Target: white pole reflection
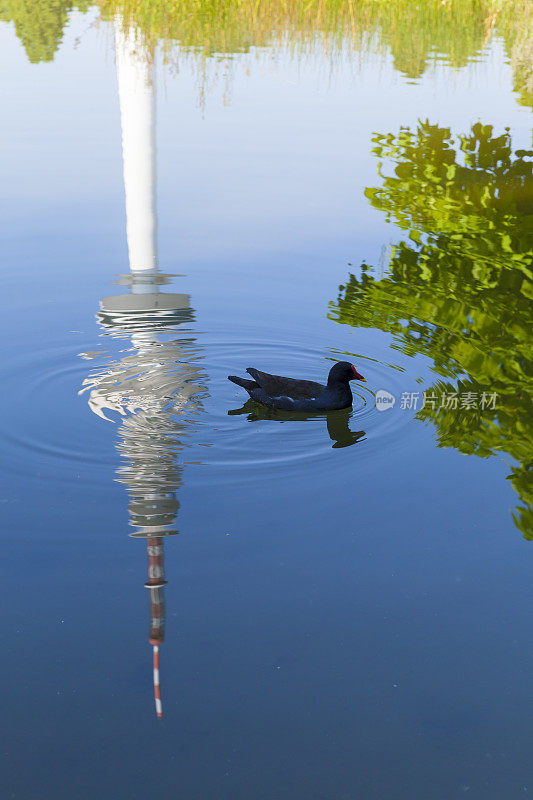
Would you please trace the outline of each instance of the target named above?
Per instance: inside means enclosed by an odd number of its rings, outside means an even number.
[[[112,421],[109,412],[118,413],[120,421],[117,449],[121,457],[116,478],[128,488],[130,525],[136,529],[130,536],[147,539],[148,579],[145,584],[149,591],[150,621],[149,641],[153,648],[153,674],[155,707],[158,718],[162,716],[159,668],[160,647],[164,639],[165,609],[164,537],[178,533],[175,526],[179,505],[176,493],[182,482],[181,453],[188,428],[184,413],[201,407],[194,397],[205,390],[195,382],[201,372],[198,362],[198,349],[190,333],[184,337],[179,328],[194,319],[188,295],[160,291],[160,287],[170,282],[171,277],[158,271],[157,250],[154,51],[142,44],[136,29],[124,28],[122,18],[115,17],[115,44],[121,119],[128,248],[130,273],[120,277],[117,283],[127,288],[128,292],[101,298],[98,320],[106,335],[129,342],[133,345],[116,360],[95,368],[85,380],[81,392],[88,392],[88,405],[101,418]]]
[[[118,14],[115,18],[115,51],[121,118],[123,163],[126,204],[127,229],[130,269],[137,271],[149,271],[157,268],[156,166],[155,115],[156,92],[155,85],[155,52],[141,42],[139,32],[133,27],[125,28],[122,19]]]

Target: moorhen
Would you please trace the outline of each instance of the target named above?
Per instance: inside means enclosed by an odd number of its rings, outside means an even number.
[[[250,374],[254,380],[250,380],[234,376],[228,376],[229,380],[245,389],[253,400],[271,408],[289,411],[332,411],[349,407],[352,403],[352,393],[348,382],[355,379],[365,381],[352,364],[344,361],[336,363],[329,372],[327,386],[311,381],[288,378],[269,374],[253,368],[247,368],[246,372]]]

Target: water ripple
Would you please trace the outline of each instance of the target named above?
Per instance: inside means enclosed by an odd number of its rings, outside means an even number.
[[[264,408],[249,400],[244,390],[227,381],[227,374],[244,374],[246,367],[254,365],[268,372],[306,378],[323,382],[333,361],[352,357],[327,350],[287,341],[219,341],[209,343],[210,391],[216,393],[216,400],[211,397],[206,402],[212,441],[209,464],[231,470],[234,480],[235,470],[239,470],[239,480],[246,481],[253,478],[259,469],[262,474],[292,468],[303,463],[324,466],[324,459],[328,459],[328,470],[332,465],[331,450],[364,445],[366,456],[375,451],[374,439],[387,439],[387,447],[400,446],[405,430],[405,425],[412,417],[408,412],[388,411],[384,413],[376,409],[373,387],[385,388],[394,393],[400,393],[401,373],[390,365],[361,356],[351,358],[367,378],[367,383],[352,382],[354,400],[352,409],[311,415],[286,413]]]
[[[170,455],[182,464],[203,464],[214,469],[200,471],[202,482],[249,481],[297,468],[334,470],[345,468],[347,459],[354,461],[364,448],[365,460],[379,457],[381,451],[402,446],[412,414],[395,408],[384,413],[376,410],[374,392],[381,387],[399,396],[402,376],[395,367],[361,355],[353,355],[283,340],[225,340],[220,336],[187,333],[182,338],[175,336],[166,342],[137,338],[133,346],[110,354],[108,349],[95,349],[94,339],[84,349],[63,345],[32,352],[24,361],[8,365],[9,380],[8,412],[3,418],[0,430],[6,456],[14,469],[66,481],[80,476],[96,478],[102,465],[125,476],[128,458],[141,466],[144,450],[151,469]],[[366,377],[367,383],[353,382],[354,408],[325,414],[291,414],[264,408],[249,400],[245,391],[226,380],[228,374],[242,374],[250,364],[270,372],[323,381],[333,361],[342,359],[352,360]],[[89,410],[102,419],[121,423],[118,429],[98,420]],[[343,449],[345,456],[333,454]]]

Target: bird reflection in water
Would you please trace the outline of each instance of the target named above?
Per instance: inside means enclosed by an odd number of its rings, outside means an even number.
[[[313,414],[297,413],[275,410],[259,404],[250,399],[241,408],[228,411],[228,415],[247,415],[247,421],[256,422],[262,420],[271,420],[280,422],[301,421],[310,419],[325,418],[328,433],[332,442],[332,448],[344,448],[363,440],[365,436],[365,431],[350,431],[349,422],[352,412],[349,408],[330,412],[323,414]]]

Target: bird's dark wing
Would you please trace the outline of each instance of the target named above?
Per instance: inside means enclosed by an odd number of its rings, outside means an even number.
[[[280,376],[272,375],[258,370],[254,368],[247,368],[247,371],[266,394],[272,397],[276,397],[285,396],[293,398],[315,398],[324,391],[325,387],[321,384],[311,381],[294,379]]]

